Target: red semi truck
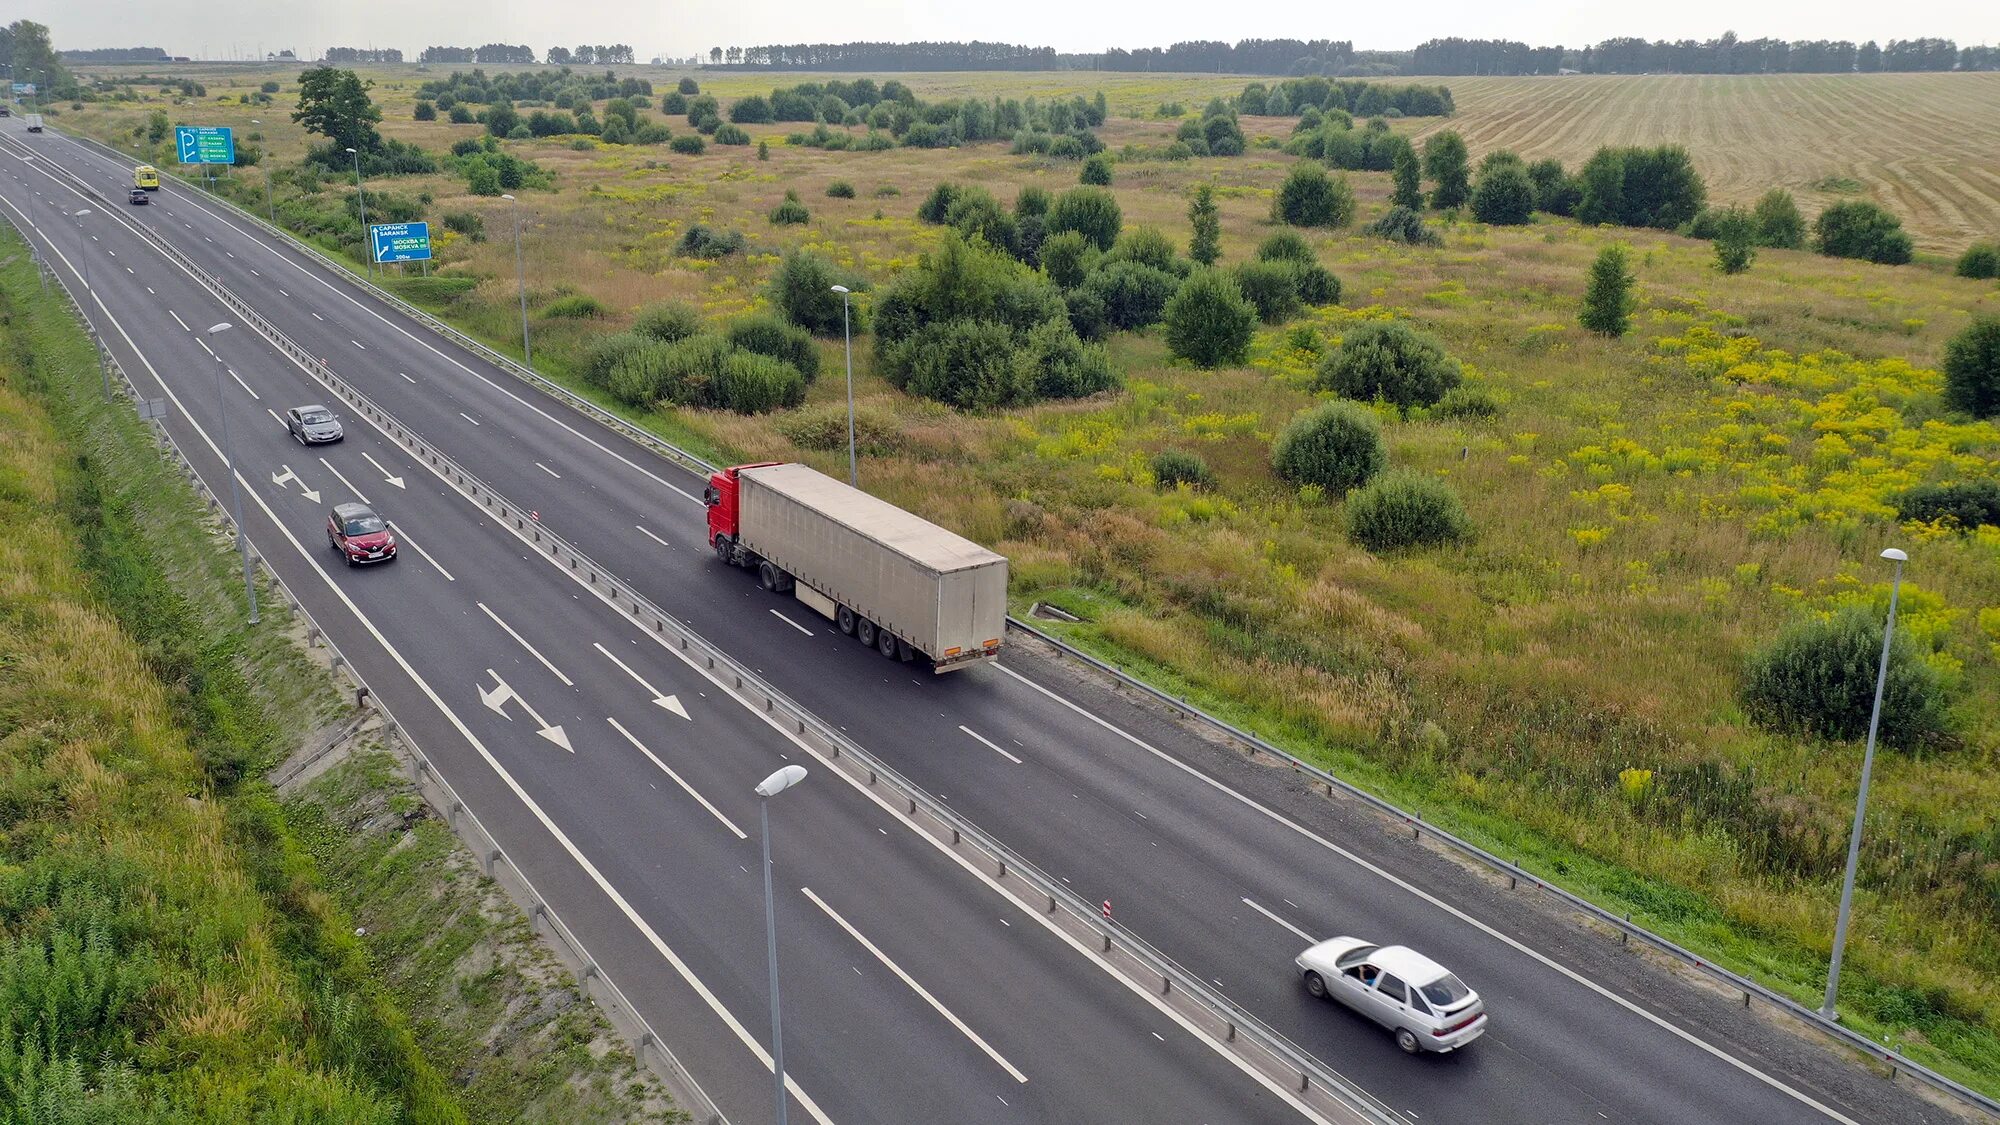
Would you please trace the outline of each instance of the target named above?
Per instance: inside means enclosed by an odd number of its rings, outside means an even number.
[[[790,595],[887,657],[906,661],[922,659],[940,673],[997,659],[1004,638],[1007,607],[1007,560],[994,552],[800,463],[759,463],[715,471],[706,490],[708,540],[720,560],[733,566],[755,568],[764,589]]]

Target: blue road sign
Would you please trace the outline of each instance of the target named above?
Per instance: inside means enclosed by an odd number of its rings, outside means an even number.
[[[31,82],[12,82],[12,92],[17,95],[32,95],[36,94],[37,90],[36,84]]]
[[[179,162],[183,164],[219,164],[234,165],[236,158],[232,129],[228,127],[194,126],[175,126]]]
[[[393,224],[372,224],[369,229],[375,262],[391,263],[428,260],[432,258],[428,222]]]

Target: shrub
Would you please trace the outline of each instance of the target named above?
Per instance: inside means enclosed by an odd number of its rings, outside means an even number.
[[[927,323],[893,346],[894,361],[883,366],[906,392],[940,401],[962,409],[983,409],[1016,404],[1028,400],[1032,384],[1029,372],[1015,362],[1013,335],[1006,325],[991,321],[962,318]]]
[[[661,97],[660,106],[661,113],[684,116],[688,110],[688,100],[686,94],[676,91],[670,91]]]
[[[687,119],[689,124],[698,126],[704,118],[714,118],[719,116],[719,103],[713,96],[703,95],[690,98],[687,109]]]
[[[945,223],[952,204],[958,199],[963,189],[951,182],[940,182],[935,186],[919,206],[916,216],[919,221],[931,224],[941,224]]]
[[[1150,468],[1157,485],[1162,488],[1173,488],[1184,484],[1197,489],[1205,489],[1215,486],[1215,476],[1203,458],[1195,453],[1177,449],[1165,449],[1154,455],[1150,462]]]
[[[1313,388],[1332,391],[1347,398],[1368,401],[1379,399],[1393,404],[1406,412],[1413,406],[1432,406],[1463,379],[1459,364],[1446,353],[1439,341],[1401,321],[1368,321],[1347,330],[1341,346],[1323,358],[1315,374]]]
[[[1219,212],[1214,199],[1213,186],[1201,183],[1195,189],[1190,201],[1188,215],[1192,229],[1189,248],[1189,258],[1204,266],[1213,265],[1220,255],[1220,231]]]
[[[1382,470],[1386,457],[1377,420],[1371,410],[1352,402],[1339,401],[1320,404],[1301,412],[1286,425],[1272,445],[1273,467],[1280,477],[1294,484],[1317,486],[1329,495],[1341,495],[1367,482]]]
[[[704,329],[704,322],[699,312],[684,303],[676,302],[661,302],[642,309],[635,317],[632,332],[642,337],[661,343],[672,344],[699,334]]]
[[[742,232],[734,230],[719,230],[696,223],[690,225],[676,242],[674,252],[681,256],[714,259],[740,252],[746,244],[746,239]]]
[[[1748,271],[1756,254],[1756,225],[1753,216],[1741,208],[1732,206],[1709,213],[1709,224],[1713,230],[1714,250],[1717,267],[1723,273],[1732,275]]]
[[[446,213],[443,217],[443,222],[446,229],[477,242],[484,241],[485,237],[483,217],[478,211],[455,211]]]
[[[1396,151],[1392,168],[1392,178],[1393,188],[1391,202],[1393,206],[1415,210],[1423,208],[1423,194],[1421,186],[1421,167],[1420,160],[1412,146],[1405,144]]]
[[[716,405],[724,367],[731,355],[737,354],[720,336],[703,332],[669,345],[652,345],[652,350],[641,354],[643,358],[657,361],[661,395],[683,405],[707,407]]]
[[[1134,262],[1178,276],[1183,276],[1191,270],[1191,264],[1177,254],[1174,244],[1165,234],[1156,228],[1148,226],[1135,228],[1121,235],[1112,249],[1103,259],[1104,264],[1125,261]]]
[[[776,426],[779,432],[799,448],[824,452],[847,451],[849,439],[849,415],[844,405],[829,405],[825,407],[804,409],[779,421]],[[896,419],[892,416],[863,406],[855,412],[853,423],[854,442],[858,454],[883,455],[897,452],[904,444]]]
[[[2000,416],[2000,317],[1981,316],[1957,333],[1946,345],[1943,366],[1946,383],[1944,399],[1948,406],[1980,419]]]
[[[706,146],[704,138],[696,134],[683,134],[673,137],[669,144],[671,151],[684,155],[700,155],[704,153]]]
[[[1904,492],[1896,501],[1899,519],[1927,522],[1944,521],[1968,532],[1983,525],[2000,526],[2000,482],[1992,479],[1920,484]]]
[[[1628,332],[1633,299],[1631,291],[1635,280],[1627,268],[1626,252],[1622,246],[1610,246],[1601,251],[1591,268],[1579,320],[1583,327],[1592,332],[1615,338]]]
[[[657,145],[669,143],[674,136],[671,131],[665,124],[655,121],[647,121],[632,136],[632,143],[640,145]]]
[[[1107,321],[1114,327],[1127,330],[1138,329],[1159,322],[1165,307],[1181,283],[1177,275],[1134,261],[1111,261],[1091,273],[1081,287],[1103,301]]]
[[[1563,217],[1573,215],[1580,199],[1581,189],[1576,179],[1566,172],[1559,160],[1551,158],[1537,161],[1527,167],[1528,175],[1535,188],[1535,209]]]
[[[816,379],[820,366],[820,356],[812,336],[802,329],[772,314],[756,314],[740,320],[729,326],[726,338],[732,347],[781,360],[797,370],[809,383]]]
[[[1342,287],[1340,279],[1318,263],[1305,264],[1291,263],[1290,267],[1300,300],[1308,306],[1320,306],[1338,303],[1341,297]]]
[[[1580,194],[1575,212],[1585,224],[1614,224],[1676,230],[1695,218],[1706,200],[1705,186],[1683,147],[1670,145],[1654,148],[1632,147],[1602,147],[1586,162],[1579,176]]]
[[[1432,409],[1434,416],[1445,418],[1482,419],[1498,416],[1502,405],[1496,395],[1485,387],[1469,384],[1461,384],[1447,391]]]
[[[1350,221],[1355,209],[1354,195],[1344,178],[1330,178],[1322,168],[1312,162],[1302,161],[1292,167],[1273,201],[1273,219],[1296,226],[1317,227],[1342,227]]]
[[[436,105],[429,101],[420,100],[415,103],[413,114],[413,119],[417,121],[435,121],[437,117]]]
[[[1957,276],[1975,279],[1992,279],[2000,276],[2000,246],[1990,243],[1975,243],[1966,249],[1956,262],[1955,271]]]
[[[1167,345],[1173,355],[1203,368],[1240,364],[1245,360],[1257,317],[1256,309],[1245,299],[1234,278],[1214,269],[1202,269],[1183,282],[1163,310]]]
[[[1820,213],[1814,225],[1817,248],[1822,255],[1866,260],[1880,264],[1904,264],[1911,260],[1913,249],[1912,241],[1895,216],[1873,203],[1857,200],[1836,203]]]
[[[1435,247],[1443,244],[1442,236],[1425,224],[1421,212],[1401,206],[1394,206],[1368,227],[1367,232],[1372,235],[1405,244]]]
[[[1079,177],[1079,182],[1086,185],[1109,186],[1113,183],[1113,171],[1111,157],[1103,152],[1089,157],[1083,162]]]
[[[836,180],[828,185],[824,193],[831,198],[852,199],[856,198],[856,192],[852,184],[843,180]]]
[[[450,122],[454,124],[471,124],[475,122],[475,118],[470,108],[462,104],[451,106],[448,114]]]
[[[1112,194],[1099,187],[1082,186],[1068,190],[1056,198],[1049,211],[1045,228],[1050,236],[1069,231],[1080,233],[1100,250],[1109,250],[1117,240],[1122,224],[1122,212]]]
[[[594,336],[584,346],[579,367],[583,378],[592,385],[609,389],[611,373],[626,356],[653,342],[638,334],[627,332]]]
[[[715,405],[743,414],[763,413],[782,407],[795,407],[804,401],[807,380],[798,370],[787,363],[759,353],[739,350],[731,352],[723,363],[721,377],[716,385]]]
[[[851,289],[859,288],[859,284],[812,250],[796,249],[786,255],[765,292],[771,303],[792,323],[817,336],[841,336],[844,329],[842,295],[831,291],[835,284],[845,284]],[[852,307],[851,331],[856,335],[866,331],[861,307]]]
[[[947,210],[944,222],[968,239],[979,239],[994,249],[1013,255],[1018,253],[1018,224],[986,189],[978,187],[960,189]]]
[[[1050,235],[1043,242],[1040,253],[1041,268],[1052,282],[1062,289],[1074,289],[1082,284],[1093,265],[1097,250],[1081,232],[1065,231]]]
[[[790,225],[803,224],[810,221],[810,213],[799,198],[796,191],[788,189],[783,201],[769,213],[769,222],[779,225]]]
[[[690,77],[682,77],[677,84],[677,92],[681,95],[691,97],[700,94],[699,86],[696,80]]]
[[[1795,622],[1748,659],[1740,689],[1745,712],[1760,725],[1782,732],[1842,740],[1862,738],[1868,730],[1883,643],[1884,613],[1868,606],[1851,605],[1828,618],[1808,617]],[[1911,634],[1899,629],[1892,639],[1878,735],[1884,745],[1910,747],[1934,740],[1946,730],[1947,689],[1941,672],[1927,661]]]
[[[1790,193],[1782,188],[1773,188],[1759,199],[1752,212],[1756,227],[1756,241],[1759,246],[1780,249],[1798,249],[1805,243],[1805,222]]]
[[[1432,208],[1447,209],[1463,205],[1470,197],[1469,168],[1469,154],[1463,138],[1456,132],[1447,130],[1432,135],[1426,141],[1423,151],[1423,171],[1435,184],[1430,201]]]
[[[1023,369],[1016,378],[1031,387],[1036,398],[1081,398],[1115,387],[1120,382],[1103,347],[1085,344],[1065,318],[1054,318],[1032,328],[1025,336],[1016,352],[1016,361]]]
[[[1259,244],[1255,253],[1256,260],[1267,262],[1291,262],[1303,264],[1317,263],[1317,255],[1308,241],[1295,231],[1281,230],[1270,235]]]
[[[750,95],[736,101],[731,107],[729,113],[729,121],[738,124],[768,124],[774,121],[773,111],[770,102],[762,95]]]
[[[1525,167],[1518,159],[1495,161],[1489,158],[1482,170],[1471,197],[1471,211],[1478,221],[1495,225],[1522,225],[1531,222],[1536,198],[1535,186]]]
[[[1408,471],[1396,471],[1379,476],[1347,498],[1346,509],[1349,535],[1355,542],[1377,553],[1405,548],[1429,546],[1468,539],[1472,529],[1459,498],[1444,482],[1431,475]]]
[[[713,133],[713,141],[719,145],[740,146],[747,146],[750,142],[750,135],[738,125],[731,123],[727,123],[718,126]]]
[[[1257,260],[1238,264],[1233,271],[1239,290],[1256,309],[1260,319],[1266,324],[1278,324],[1297,316],[1303,309],[1296,278],[1299,267],[1292,261]]]
[[[1035,216],[1046,216],[1052,203],[1052,197],[1047,190],[1037,185],[1030,184],[1022,187],[1017,195],[1014,205],[1014,216],[1019,219]]]
[[[547,318],[564,319],[600,319],[606,312],[604,305],[596,299],[587,295],[576,294],[559,298],[551,303],[542,310],[542,315]]]
[[[604,387],[617,399],[628,406],[648,407],[665,397],[667,383],[665,372],[670,347],[655,342],[639,340],[621,333],[621,346],[615,350],[606,350],[608,368],[605,374]]]

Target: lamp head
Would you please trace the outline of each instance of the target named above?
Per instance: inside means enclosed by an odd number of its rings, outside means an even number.
[[[1891,547],[1883,550],[1880,554],[1881,558],[1899,563],[1908,561],[1908,556],[1906,552],[1900,549]]]
[[[793,764],[783,767],[770,775],[755,787],[754,791],[760,798],[770,798],[797,784],[807,776],[807,771],[803,766]]]
[[[841,285],[835,285],[831,287],[831,291],[845,295],[851,292],[848,287]]]

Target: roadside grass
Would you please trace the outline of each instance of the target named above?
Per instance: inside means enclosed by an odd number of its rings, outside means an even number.
[[[1107,341],[1126,388],[1089,400],[967,416],[907,398],[879,377],[868,337],[854,349],[857,405],[895,428],[893,449],[864,456],[866,487],[1009,555],[1016,600],[1066,599],[1102,651],[1508,855],[1807,1001],[1822,988],[1860,747],[1782,739],[1749,725],[1735,699],[1742,658],[1792,616],[1887,596],[1874,554],[1893,542],[1912,550],[1903,617],[1959,686],[1957,743],[1878,759],[1845,985],[1847,1018],[1984,1090],[2000,1084],[2000,635],[2000,537],[1894,523],[1893,495],[1920,480],[1991,474],[2000,434],[1943,416],[1934,369],[1945,341],[1974,315],[2000,312],[2000,291],[1926,263],[1897,269],[1768,250],[1739,278],[1714,273],[1708,245],[1653,231],[1590,229],[1557,219],[1498,229],[1444,215],[1438,250],[1388,243],[1357,233],[1387,207],[1387,175],[1349,173],[1361,206],[1353,229],[1311,235],[1322,262],[1343,278],[1346,302],[1259,333],[1245,368],[1204,373],[1169,362],[1157,333],[1121,333]],[[763,307],[759,287],[784,249],[809,245],[881,284],[936,240],[912,215],[931,183],[980,183],[1005,201],[1027,184],[1066,189],[1076,168],[980,146],[937,152],[836,153],[778,145],[785,127],[756,129],[775,140],[768,163],[745,152],[670,159],[648,150],[571,151],[553,140],[508,146],[551,167],[559,190],[527,194],[530,306],[580,292],[604,302],[613,332],[646,302],[683,299],[717,321]],[[1316,396],[1311,369],[1357,319],[1404,318],[1437,335],[1502,406],[1495,418],[1383,417],[1391,465],[1437,474],[1462,496],[1478,532],[1470,544],[1378,557],[1349,544],[1339,503],[1290,490],[1269,472],[1269,437]],[[1186,240],[1186,193],[1200,181],[1218,186],[1225,264],[1242,261],[1270,230],[1269,197],[1291,160],[1256,147],[1240,158],[1120,164],[1116,192],[1126,220]],[[520,354],[510,213],[439,178],[439,204],[487,210],[488,242],[443,244],[445,272],[482,280],[443,314],[500,349]],[[666,410],[626,414],[716,460],[799,459],[838,475],[845,452],[800,449],[785,436],[786,417]],[[1576,299],[1595,251],[1618,240],[1631,245],[1641,301],[1631,337],[1605,341],[1576,327]],[[717,263],[674,258],[671,244],[689,221],[744,230],[749,252]],[[1216,473],[1212,490],[1157,489],[1148,463],[1167,447],[1199,452]],[[581,391],[570,365],[587,335],[568,326],[535,337],[536,366]],[[841,344],[827,340],[807,410],[845,408]],[[778,231],[761,218],[789,187],[814,200],[815,223]],[[1173,124],[1114,118],[1102,132],[1109,145],[1159,143]],[[402,121],[392,131],[436,149],[445,134]],[[950,81],[1014,92],[1017,79],[964,75]],[[831,179],[854,182],[859,199],[822,200]],[[1282,135],[1284,121],[1245,119],[1252,138]],[[1637,797],[1620,774],[1651,770]],[[1462,119],[1501,111],[1461,100]]]

